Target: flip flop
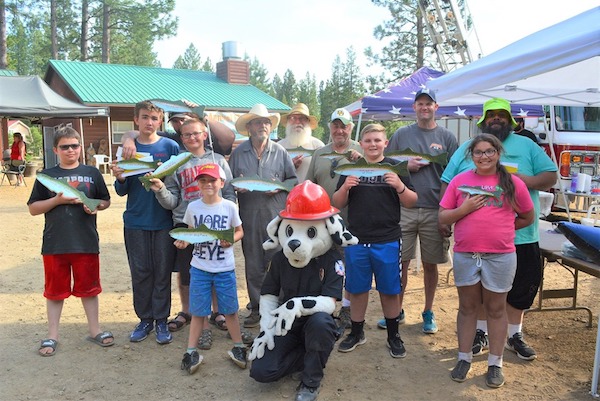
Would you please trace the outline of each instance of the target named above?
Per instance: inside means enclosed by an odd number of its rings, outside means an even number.
[[[192,318],[190,314],[181,311],[177,314],[175,318],[171,320],[167,323],[168,327],[169,332],[175,332],[180,330],[186,325],[190,324]],[[176,318],[181,317],[185,320],[183,321],[179,320]]]
[[[114,345],[114,338],[113,334],[109,331],[105,331],[100,333],[94,337],[88,336],[86,339],[91,342],[96,344],[102,347],[108,347]],[[106,343],[103,342],[107,339],[112,339],[113,341]]]
[[[46,339],[41,341],[40,348],[39,346],[38,352],[41,356],[46,357],[52,356],[55,354],[58,343],[57,340],[51,339]],[[48,353],[44,353],[40,352],[40,351],[45,348],[52,348],[52,351]]]

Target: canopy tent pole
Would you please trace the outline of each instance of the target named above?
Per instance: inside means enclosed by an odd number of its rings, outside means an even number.
[[[355,139],[358,143],[359,139],[359,136],[361,125],[363,113],[361,108],[361,113],[360,113],[358,118],[356,131],[355,135]]]

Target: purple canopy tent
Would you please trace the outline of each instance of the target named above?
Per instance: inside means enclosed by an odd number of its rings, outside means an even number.
[[[415,113],[412,107],[414,102],[414,96],[419,89],[425,88],[430,81],[445,74],[427,67],[422,67],[411,75],[388,87],[371,95],[367,95],[351,104],[345,107],[354,117],[358,116],[359,121],[364,120],[380,121],[397,120],[415,120]],[[467,119],[474,116],[480,116],[482,112],[482,104],[458,106],[444,106],[442,101],[436,114],[438,118],[462,118]],[[544,115],[542,106],[511,104],[513,116],[530,117],[539,117]]]

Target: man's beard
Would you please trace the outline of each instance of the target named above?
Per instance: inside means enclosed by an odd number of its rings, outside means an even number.
[[[301,146],[308,145],[309,140],[312,135],[312,129],[308,125],[299,131],[296,131],[295,127],[290,124],[286,124],[286,138],[290,143],[293,148]]]
[[[487,133],[496,136],[502,143],[506,139],[512,130],[511,126],[502,124],[498,128],[497,124],[490,124],[484,123],[482,130],[483,133]]]

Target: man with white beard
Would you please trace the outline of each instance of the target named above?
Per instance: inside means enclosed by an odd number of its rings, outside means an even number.
[[[282,146],[286,149],[295,149],[301,147],[307,150],[314,150],[323,147],[324,143],[320,140],[312,136],[312,131],[317,128],[318,124],[316,117],[310,115],[308,107],[303,103],[299,103],[294,106],[289,114],[282,116],[280,123],[286,127],[286,137],[278,142]],[[297,155],[292,157],[299,183],[304,181],[309,167],[312,156]]]

